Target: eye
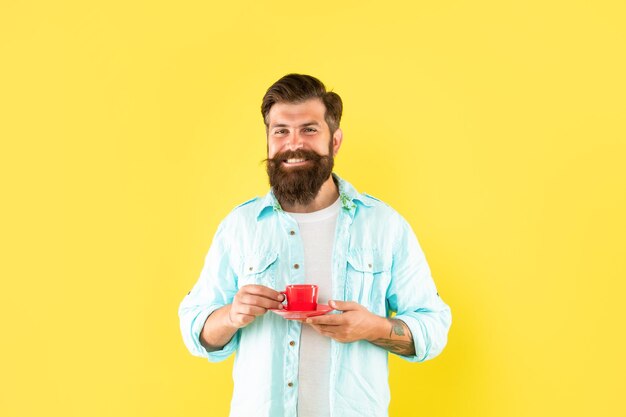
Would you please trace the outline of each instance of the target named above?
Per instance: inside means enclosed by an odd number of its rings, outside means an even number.
[[[308,127],[303,130],[308,133],[313,133],[318,131],[314,128]]]
[[[285,134],[286,133],[286,129],[278,129],[274,131],[274,134],[277,135]]]

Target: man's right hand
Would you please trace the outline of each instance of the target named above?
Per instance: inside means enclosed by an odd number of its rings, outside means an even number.
[[[200,335],[200,342],[205,349],[209,352],[216,351],[222,349],[239,329],[248,325],[256,319],[256,317],[266,313],[268,309],[279,309],[283,308],[282,302],[284,295],[268,287],[260,285],[247,285],[240,288],[234,298],[232,303],[224,306],[214,311],[206,320]]]
[[[284,308],[282,302],[284,299],[284,295],[268,287],[260,285],[246,285],[241,287],[235,296],[232,303],[229,308],[228,315],[231,325],[237,328],[242,328],[248,325],[255,320],[257,316],[260,316],[266,313],[268,309],[280,309]]]

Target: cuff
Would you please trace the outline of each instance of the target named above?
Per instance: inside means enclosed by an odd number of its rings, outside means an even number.
[[[423,325],[419,319],[407,314],[393,316],[393,319],[397,319],[403,321],[408,327],[411,332],[415,349],[415,355],[409,356],[395,354],[398,356],[410,362],[422,362],[426,360],[430,352],[431,343],[427,338],[427,334],[424,330]]]
[[[238,346],[239,336],[239,330],[234,334],[230,341],[219,350],[208,352],[200,342],[200,336],[205,323],[208,317],[216,310],[222,307],[221,305],[214,305],[198,314],[192,325],[192,331],[193,339],[196,350],[201,356],[206,358],[211,362],[219,362],[224,360],[234,352]]]

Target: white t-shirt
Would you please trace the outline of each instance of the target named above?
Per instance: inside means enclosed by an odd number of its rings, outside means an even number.
[[[312,213],[287,213],[297,221],[304,248],[305,283],[318,285],[318,304],[327,304],[332,294],[332,252],[337,219],[341,208],[339,197],[331,206]],[[330,413],[329,395],[331,342],[329,338],[321,335],[308,325],[303,323],[301,332],[298,383],[298,417],[328,417]]]

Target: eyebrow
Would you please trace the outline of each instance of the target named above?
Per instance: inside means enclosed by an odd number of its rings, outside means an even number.
[[[299,127],[316,126],[321,126],[318,122],[312,121],[301,124]],[[278,124],[272,125],[271,128],[284,127],[289,127],[289,124],[279,123]]]

